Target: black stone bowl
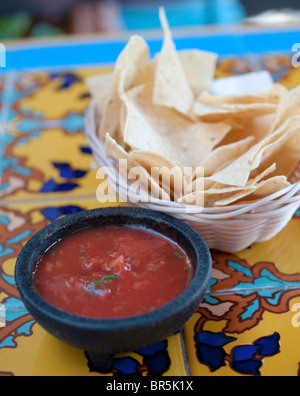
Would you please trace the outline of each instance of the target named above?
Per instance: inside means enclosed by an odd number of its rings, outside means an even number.
[[[164,214],[149,210],[121,207],[113,207],[80,212],[55,221],[32,237],[21,252],[17,260],[15,272],[17,286],[21,297],[28,310],[35,320],[49,333],[64,342],[78,348],[85,350],[95,365],[102,367],[109,367],[115,353],[136,351],[155,344],[178,332],[195,312],[202,300],[207,289],[211,273],[212,261],[209,249],[198,233],[189,226],[179,220]],[[188,255],[194,267],[194,276],[191,282],[184,292],[174,300],[162,307],[151,312],[137,316],[119,319],[96,319],[79,316],[65,312],[52,306],[41,297],[34,287],[33,277],[37,263],[47,250],[58,241],[73,233],[89,228],[112,225],[131,226],[138,226],[153,230],[169,238],[180,245]]]

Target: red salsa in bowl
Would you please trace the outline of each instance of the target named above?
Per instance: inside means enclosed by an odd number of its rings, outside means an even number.
[[[176,218],[159,212],[137,208],[117,207],[97,209],[79,212],[62,218],[48,225],[32,237],[23,248],[18,257],[15,268],[16,285],[24,304],[36,322],[50,334],[63,342],[86,351],[94,366],[110,368],[113,356],[117,353],[136,351],[166,339],[180,330],[196,311],[205,295],[209,283],[212,266],[212,259],[208,247],[198,233],[188,225]]]
[[[112,319],[129,317],[143,314],[159,308],[175,299],[188,287],[194,276],[194,269],[186,253],[179,245],[168,238],[156,232],[139,227],[121,226],[106,226],[108,227],[92,228],[77,232],[65,238],[51,247],[41,259],[36,268],[34,275],[34,285],[39,294],[49,303],[57,308],[72,314],[85,317],[101,319]]]

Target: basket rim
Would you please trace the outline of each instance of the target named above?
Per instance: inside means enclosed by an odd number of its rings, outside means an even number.
[[[281,190],[252,203],[222,207],[201,207],[189,204],[184,204],[177,202],[153,198],[149,193],[145,193],[146,202],[141,201],[133,202],[137,205],[141,204],[149,206],[154,206],[156,210],[162,211],[166,210],[178,215],[182,213],[190,215],[198,215],[195,221],[200,218],[210,220],[218,220],[237,217],[246,214],[253,214],[255,213],[266,216],[269,211],[273,212],[286,205],[299,203],[300,208],[300,180]],[[97,162],[100,167],[113,167],[117,172],[117,168],[114,165],[114,161],[110,158],[106,156],[103,144],[97,136],[96,127],[96,102],[92,100],[86,111],[85,116],[85,134],[93,154]],[[126,196],[128,197],[128,184],[118,172],[118,181],[122,180],[122,184],[117,183],[117,192],[120,197],[120,188],[122,188],[127,192]]]

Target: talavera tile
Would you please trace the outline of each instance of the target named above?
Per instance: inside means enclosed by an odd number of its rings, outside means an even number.
[[[211,292],[216,293],[240,291],[246,292],[251,290],[280,288],[282,289],[300,287],[300,268],[299,261],[300,247],[298,242],[300,230],[300,223],[299,218],[295,217],[277,236],[266,242],[262,243],[256,243],[243,251],[233,254],[223,253],[225,252],[212,251],[214,265],[211,282]]]
[[[299,249],[300,221],[297,213],[294,218],[282,232],[270,241],[254,245],[245,251],[234,254],[230,254],[219,252],[212,252],[214,263],[210,286],[198,311],[186,325],[184,331],[189,364],[192,375],[211,376],[242,376],[246,375],[257,376],[295,376],[299,375],[300,360],[297,352],[300,346],[300,280]]]
[[[189,362],[191,369],[191,375],[196,376],[298,376],[300,364],[299,352],[300,344],[300,289],[279,290],[268,290],[268,297],[259,298],[260,293],[254,291],[249,295],[242,292],[234,294],[212,295],[208,297],[213,308],[209,309],[205,303],[201,305],[197,312],[185,327],[185,337]]]
[[[90,102],[88,90],[84,83],[84,77],[101,72],[101,69],[56,72],[22,73],[10,76],[10,91],[3,93],[3,87],[7,77],[0,77],[0,103],[6,106],[0,122],[5,122],[0,138],[0,376],[11,375],[159,375],[183,376],[189,373],[193,376],[300,376],[300,269],[299,258],[300,214],[299,210],[285,229],[270,241],[254,245],[233,255],[212,250],[213,270],[210,284],[201,306],[184,327],[183,339],[177,334],[145,350],[117,356],[111,368],[107,373],[100,372],[92,365],[84,351],[67,346],[46,333],[30,316],[19,297],[15,284],[14,271],[17,256],[28,239],[41,228],[60,217],[77,211],[120,204],[112,201],[97,202],[96,191],[103,179],[97,179],[98,168],[84,135],[84,113]],[[300,69],[291,67],[290,53],[279,56],[257,56],[220,59],[216,78],[242,74],[263,68],[271,72],[275,80],[290,88],[298,86]],[[107,196],[114,195],[114,191],[107,187]]]
[[[297,55],[294,53],[290,54],[274,55],[267,55],[261,57],[261,67],[264,69],[269,71],[272,75],[274,81],[280,83],[284,85],[288,88],[294,88],[298,86],[300,81],[300,71],[299,67],[294,67],[292,63],[292,56]]]
[[[89,92],[84,80],[88,76],[108,71],[108,69],[85,69],[87,70],[59,71],[36,73],[23,73],[16,76],[13,88],[13,105],[11,109],[10,118],[16,126],[23,131],[42,121],[48,121],[60,123],[66,118],[74,118],[82,116],[90,101],[90,97]]]
[[[2,202],[36,199],[49,199],[49,197],[70,196],[96,196],[96,191],[103,178],[98,166],[91,152],[86,139],[82,130],[71,133],[62,128],[37,129],[26,133],[6,133],[5,141],[4,157],[2,163],[2,184],[0,188],[0,198]]]

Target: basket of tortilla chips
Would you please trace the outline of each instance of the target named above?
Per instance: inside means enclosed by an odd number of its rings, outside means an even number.
[[[291,90],[267,80],[265,73],[214,81],[217,59],[216,54],[193,50],[177,51],[171,33],[164,10],[160,8],[160,16],[164,32],[164,41],[161,51],[151,60],[148,45],[142,37],[136,35],[131,38],[116,62],[113,72],[90,77],[86,81],[92,96],[92,101],[86,116],[86,135],[96,160],[117,192],[121,201],[129,205],[143,207],[167,213],[183,220],[195,228],[206,241],[209,247],[228,252],[234,252],[244,249],[253,243],[269,240],[285,227],[300,206],[300,86]]]

